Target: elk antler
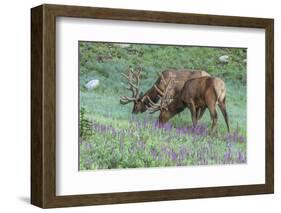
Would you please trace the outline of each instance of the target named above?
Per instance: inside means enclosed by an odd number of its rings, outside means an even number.
[[[161,73],[161,78],[164,84],[164,90],[159,89],[155,84],[154,87],[157,91],[159,93],[158,97],[160,98],[160,102],[159,103],[155,103],[151,100],[149,96],[146,96],[147,100],[148,98],[149,104],[151,106],[146,106],[147,110],[151,112],[149,113],[154,113],[159,110],[162,111],[163,109],[168,110],[167,105],[171,102],[172,98],[172,95],[171,90],[173,89],[175,81],[174,78],[169,77],[168,81],[165,80],[162,74]]]
[[[120,103],[123,104],[127,104],[138,99],[139,97],[139,83],[141,72],[140,68],[139,70],[134,72],[132,69],[129,69],[128,75],[121,73],[124,78],[127,79],[128,83],[128,86],[123,83],[122,84],[126,89],[132,92],[132,97],[126,96],[121,96],[120,99]]]

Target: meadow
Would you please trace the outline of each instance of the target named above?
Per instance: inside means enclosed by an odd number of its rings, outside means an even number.
[[[79,42],[80,59],[79,63],[80,79],[80,117],[79,160],[80,170],[85,170],[125,168],[210,165],[247,163],[246,110],[246,50],[239,48],[216,48],[149,45]],[[121,105],[119,101],[121,95],[130,94],[121,85],[122,80],[121,73],[125,71],[130,67],[139,67],[142,71],[142,77],[140,83],[140,88],[144,92],[151,87],[161,72],[169,68],[176,68],[199,69],[207,71],[211,75],[219,77],[225,81],[227,89],[227,107],[230,123],[230,134],[226,130],[226,126],[221,113],[218,108],[218,134],[210,134],[211,119],[207,110],[197,127],[193,128],[190,113],[188,109],[177,115],[162,127],[157,126],[158,112],[153,114],[145,113],[132,115],[133,104]],[[101,82],[98,87],[90,91],[85,88],[85,84],[92,79],[97,79]],[[229,62],[221,63],[218,59],[223,55],[229,56]]]

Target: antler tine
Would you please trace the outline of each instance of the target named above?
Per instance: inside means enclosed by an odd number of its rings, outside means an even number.
[[[155,112],[160,110],[161,108],[160,104],[155,103],[151,100],[149,96],[147,96],[148,101],[149,99],[149,106],[150,104],[149,108],[147,105],[145,105],[147,110],[152,114],[152,113],[156,113]]]
[[[134,77],[133,80],[135,83],[135,84],[131,82],[130,84],[132,84],[133,88],[134,86],[135,92],[138,96],[139,94],[139,84],[141,72],[141,69],[139,69],[135,71],[131,70],[130,71],[133,77]]]
[[[150,107],[149,105],[149,107],[146,105],[145,105],[147,110],[151,113],[151,114],[156,112],[160,110],[161,110],[161,104],[159,103],[155,103],[151,100],[149,96],[146,96],[147,100],[148,99]]]
[[[166,99],[171,97],[171,95],[170,91],[171,91],[173,87],[171,87],[171,85],[174,81],[174,79],[170,78],[169,79],[164,91],[164,97],[166,97],[162,100],[166,101],[169,99]]]
[[[160,74],[161,79],[166,86],[167,83],[163,75],[163,73]]]
[[[145,100],[145,98],[146,100],[148,96],[146,95],[145,95],[141,98],[141,102],[144,102]]]
[[[120,96],[120,99],[125,100],[134,101],[135,99],[131,97],[125,96]]]
[[[164,94],[155,84],[154,87],[161,96],[165,95]]]
[[[139,67],[136,71],[132,71],[136,77],[139,77],[141,74],[141,69]]]
[[[172,90],[173,86],[170,86],[173,84],[174,80],[175,79],[170,77],[167,82],[165,79],[165,84],[164,89],[162,92],[155,84],[154,87],[157,91],[159,93],[158,96],[160,98],[160,102],[159,104],[155,103],[148,97],[146,98],[148,99],[151,106],[146,108],[151,112],[149,113],[153,113],[160,110],[161,112],[163,109],[168,110],[167,106],[171,101],[171,93],[170,91]]]
[[[124,98],[120,97],[120,103],[125,105],[126,104],[130,103],[131,101],[132,100],[126,99],[122,99]]]
[[[170,84],[170,83],[172,79],[173,78],[169,77],[168,82],[165,80],[163,75],[161,72],[161,76],[163,83],[164,81],[164,91],[161,91],[161,89],[159,89],[155,84],[154,87],[160,95],[160,96],[164,96],[167,89],[169,88]],[[174,79],[173,80],[174,82]]]
[[[129,86],[126,86],[123,82],[122,85],[123,87],[130,91],[132,91],[132,95],[134,95],[131,97],[136,97],[137,95],[137,93],[135,85],[130,82],[128,82]]]
[[[139,70],[138,70],[134,72],[132,70],[132,73],[135,78],[134,80],[135,80],[136,85],[134,85],[136,90],[136,93],[139,94],[139,84],[141,72],[140,68]]]
[[[129,76],[128,76],[124,73],[122,73],[120,74],[128,80],[130,80]]]
[[[160,104],[155,103],[151,100],[149,96],[146,96],[149,101],[150,106],[160,106]]]
[[[157,95],[157,96],[160,100],[162,97],[161,95]]]
[[[121,74],[128,82],[128,86],[127,86],[122,83],[122,84],[126,89],[131,91],[132,93],[132,97],[125,96],[121,96],[120,99],[120,103],[122,104],[126,104],[130,102],[134,101],[139,98],[139,81],[140,71],[136,73],[131,69],[129,69],[128,74],[122,73]],[[133,82],[134,80],[135,82],[135,83]]]

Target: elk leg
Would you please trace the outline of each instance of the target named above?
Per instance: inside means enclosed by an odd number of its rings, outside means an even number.
[[[198,121],[201,114],[201,108],[200,107],[196,109],[196,117],[197,121]]]
[[[194,103],[192,99],[190,102],[190,109],[192,117],[193,128],[194,127],[196,127],[197,123],[197,117],[196,108]]]
[[[228,117],[227,110],[226,112],[225,98],[224,98],[222,102],[218,102],[220,103],[218,104],[221,111],[224,117],[224,118],[227,128],[228,134],[230,131]]]
[[[216,106],[214,105],[210,106],[208,106],[209,111],[212,119],[212,124],[211,131],[212,133],[217,125],[217,119],[218,119],[216,110]]]
[[[202,107],[204,108],[199,108],[200,110],[200,112],[197,117],[197,120],[200,120],[202,117],[206,109],[206,107]]]

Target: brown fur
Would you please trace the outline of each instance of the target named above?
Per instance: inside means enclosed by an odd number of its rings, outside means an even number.
[[[196,126],[197,122],[199,118],[204,112],[207,107],[209,111],[212,119],[212,130],[216,127],[217,123],[217,118],[216,105],[218,104],[221,111],[224,117],[226,124],[228,132],[229,132],[229,128],[228,117],[226,109],[226,89],[224,81],[219,78],[207,76],[194,79],[187,80],[184,85],[179,96],[178,96],[168,105],[167,110],[162,110],[159,117],[159,121],[162,125],[175,115],[182,111],[187,107],[188,107],[191,113],[192,117],[193,126]]]
[[[207,72],[199,70],[182,69],[178,70],[172,69],[168,69],[170,70],[163,71],[162,74],[165,80],[168,81],[169,78],[173,77],[175,80],[175,87],[173,88],[172,95],[174,97],[180,94],[181,91],[184,85],[187,80],[204,76],[210,76]],[[134,102],[133,113],[142,113],[146,111],[147,109],[148,108],[145,106],[149,106],[149,101],[144,97],[148,96],[152,101],[156,103],[159,99],[157,90],[155,89],[154,85],[158,87],[160,90],[164,90],[165,85],[161,77],[158,77],[158,78],[152,87],[144,94],[137,100]]]

